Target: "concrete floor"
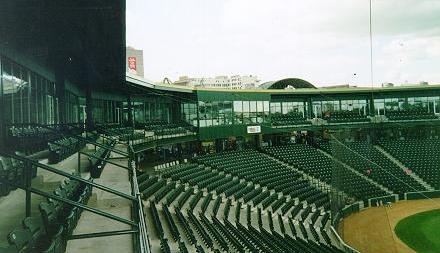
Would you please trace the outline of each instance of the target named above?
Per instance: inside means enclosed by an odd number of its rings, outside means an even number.
[[[72,240],[68,242],[66,252],[70,253],[99,252],[114,253],[126,253],[133,252],[132,245],[132,235],[118,235],[118,236],[84,239]],[[106,192],[95,188],[93,192],[96,196],[96,200],[91,199],[87,205],[129,220],[131,219],[131,202],[111,193]],[[84,211],[76,228],[73,234],[81,234],[130,229],[130,226],[90,212]],[[131,187],[128,178],[128,171],[115,165],[107,163],[100,178],[95,180],[96,183],[104,185],[125,193],[131,194]],[[127,166],[127,159],[112,159],[115,163]]]

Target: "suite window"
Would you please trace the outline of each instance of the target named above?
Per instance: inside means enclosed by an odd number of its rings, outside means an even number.
[[[234,116],[235,124],[243,124],[243,105],[242,101],[235,101],[233,102],[234,110]]]

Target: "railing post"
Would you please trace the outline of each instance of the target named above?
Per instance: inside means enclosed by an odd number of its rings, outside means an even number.
[[[23,181],[26,191],[25,189],[26,195],[25,193],[26,204],[25,202],[26,210],[26,217],[30,217],[31,215],[31,187],[32,181],[31,183],[32,175],[32,166],[27,160],[25,163],[24,161],[23,175],[24,183]]]
[[[128,166],[130,170],[130,181],[132,184],[132,193],[137,199],[137,201],[133,201],[133,207],[137,209],[133,209],[133,216],[134,220],[138,222],[138,229],[137,238],[134,238],[135,252],[146,253],[150,252],[150,247],[146,224],[144,219],[144,215],[143,206],[140,194],[138,188],[136,171],[137,165],[137,161],[133,161],[136,154],[133,149],[133,146],[129,144],[127,148],[128,150],[128,160],[129,164]]]
[[[77,172],[80,173],[81,173],[81,152],[78,152],[78,161]]]
[[[129,176],[128,177],[131,188],[131,192],[133,196],[135,196],[136,192],[134,181],[133,171],[132,164],[132,154],[129,142],[130,137],[128,136],[127,150],[128,156],[128,165],[127,163],[128,168],[128,172]],[[137,199],[133,200],[132,211],[131,209],[132,217],[134,221],[139,223],[139,218],[137,214],[138,206]],[[133,237],[133,248],[135,253],[137,252],[140,247],[140,240],[137,239],[140,238],[140,227],[137,228],[139,228],[137,233],[137,236]]]

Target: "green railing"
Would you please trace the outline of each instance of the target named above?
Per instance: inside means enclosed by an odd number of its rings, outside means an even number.
[[[440,198],[440,190],[434,190],[436,191],[431,191],[413,192],[404,193],[405,199],[410,200],[414,200],[430,198]]]

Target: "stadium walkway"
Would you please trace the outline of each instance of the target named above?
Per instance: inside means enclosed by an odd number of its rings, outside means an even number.
[[[66,252],[72,253],[95,252],[118,253],[128,253],[133,252],[131,235],[120,235],[108,237],[71,240],[68,242]],[[94,188],[93,193],[94,196],[89,200],[88,206],[93,207],[120,217],[131,220],[131,202],[113,194]],[[84,211],[81,216],[78,225],[74,231],[74,234],[92,233],[119,230],[131,229],[130,226],[90,212]],[[111,188],[131,195],[131,186],[129,182],[129,172],[115,165],[107,163],[99,179],[94,180],[96,183],[111,187]],[[112,162],[126,166],[129,161],[125,158],[112,159]],[[115,157],[114,152],[110,156]]]

